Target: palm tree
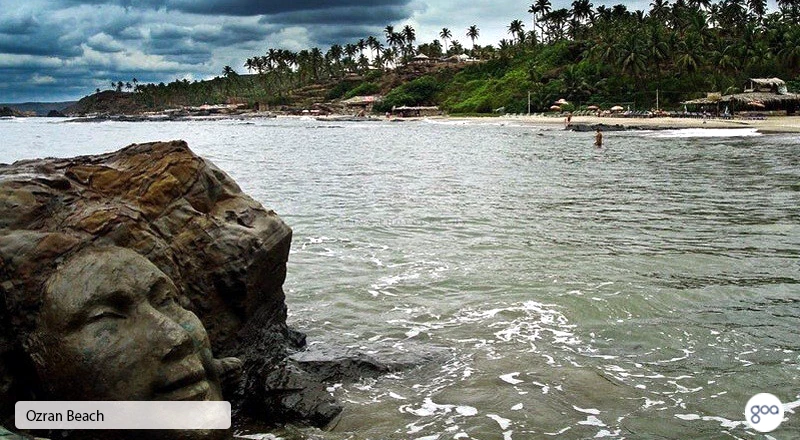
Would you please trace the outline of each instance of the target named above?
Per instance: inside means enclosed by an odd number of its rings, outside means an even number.
[[[659,18],[665,15],[669,12],[669,2],[666,0],[654,0],[650,5],[651,7],[650,12],[650,16],[655,18]]]
[[[780,63],[788,67],[800,65],[800,29],[796,26],[791,29],[792,30],[786,32],[785,36],[786,40],[782,49],[780,49],[777,55]]]
[[[535,5],[540,15],[537,26],[539,29],[543,39],[544,39],[544,28],[546,24],[546,18],[552,10],[552,6],[550,0],[536,0]]]
[[[322,51],[318,47],[314,47],[311,49],[309,61],[313,76],[316,82],[319,80],[319,74],[324,64],[324,57]]]
[[[766,8],[767,4],[766,0],[748,0],[748,5],[751,12],[753,14],[757,17],[760,23],[763,19],[763,18],[766,13]]]
[[[394,26],[390,25],[387,25],[384,29],[384,33],[386,37],[387,43],[387,44],[392,45],[390,38],[395,32],[394,31]]]
[[[396,48],[392,47],[388,47],[383,50],[382,54],[382,58],[384,62],[384,65],[388,65],[390,63],[395,64],[395,61],[397,54]]]
[[[572,14],[574,18],[578,19],[581,23],[585,23],[585,20],[590,19],[593,14],[593,4],[588,0],[576,0],[572,2]]]
[[[376,37],[372,36],[370,36],[366,39],[366,43],[369,48],[370,48],[371,54],[374,58],[375,54],[375,51],[379,51],[379,46],[380,44]]]
[[[479,36],[479,28],[475,25],[471,25],[467,30],[466,36],[471,39],[473,47],[473,52],[475,49],[475,41]]]
[[[797,0],[776,0],[777,4],[782,15],[785,20],[792,20],[796,23],[800,17],[800,4],[798,4]]]
[[[521,43],[524,39],[524,25],[522,21],[517,19],[518,20],[513,20],[510,24],[508,28],[508,33],[512,35],[517,42]]]
[[[448,51],[447,46],[447,42],[451,37],[452,39],[452,34],[450,30],[447,28],[442,28],[442,29],[439,34],[440,38],[443,40],[445,49],[445,53],[446,55]]]
[[[405,25],[402,30],[401,34],[407,44],[413,46],[413,44],[416,39],[416,35],[415,31],[413,27],[409,25]]]
[[[539,7],[535,4],[531,4],[527,12],[531,14],[532,16],[532,31],[534,36],[533,41],[534,44],[536,44],[536,37],[535,33],[536,25],[536,18],[539,11]]]
[[[235,75],[235,71],[228,65],[225,65],[223,69],[223,76],[227,78],[231,77],[231,76]]]
[[[676,67],[685,72],[692,73],[698,70],[701,66],[702,60],[703,58],[698,50],[699,44],[691,34],[687,39],[683,41],[679,44],[676,62]]]
[[[402,31],[402,36],[404,40],[406,45],[404,49],[404,57],[407,59],[414,55],[414,49],[413,44],[416,39],[416,35],[415,31],[413,27],[409,25],[405,25]]]
[[[560,40],[564,38],[565,27],[569,20],[570,12],[565,7],[560,9],[551,11],[551,12],[543,17],[543,20],[549,23],[548,29],[553,40]]]

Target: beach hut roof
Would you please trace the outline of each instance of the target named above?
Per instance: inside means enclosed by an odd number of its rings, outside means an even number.
[[[439,110],[438,106],[400,106],[398,107],[393,107],[393,110],[399,111],[400,110]]]
[[[784,81],[778,78],[750,78],[745,86],[744,85],[745,92],[771,92],[779,94],[788,94],[788,90]]]
[[[716,104],[722,100],[720,99],[716,99],[716,100],[708,98],[701,98],[697,99],[681,102],[681,104],[688,105],[707,105]]]
[[[786,83],[784,81],[780,79],[775,77],[776,78],[750,78],[749,81],[755,84],[764,85],[782,85]]]
[[[721,98],[720,102],[729,102],[748,103],[758,101],[766,105],[785,104],[800,104],[800,94],[794,94],[790,93],[784,94],[779,94],[767,92],[750,92],[744,93],[730,95],[726,95]]]
[[[341,101],[346,105],[361,105],[372,104],[382,99],[381,95],[363,95],[361,96],[355,96],[346,100]]]

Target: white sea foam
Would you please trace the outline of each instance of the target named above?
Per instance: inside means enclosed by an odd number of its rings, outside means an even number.
[[[513,385],[525,382],[516,378],[520,373],[518,372],[514,372],[508,374],[499,376],[501,380],[508,383]]]
[[[600,410],[592,408],[585,409],[577,406],[573,405],[573,409],[577,410],[576,411],[588,414],[594,415],[598,415],[600,414]]]
[[[423,403],[417,408],[412,407],[412,405],[405,405],[400,407],[399,411],[422,417],[432,416],[438,414],[449,414],[453,412],[459,415],[467,417],[474,416],[478,414],[477,408],[465,405],[460,405],[438,404],[434,403],[431,398],[425,398]]]
[[[746,137],[759,136],[763,135],[754,128],[686,128],[688,129],[667,130],[649,133],[648,136],[658,138],[710,138],[733,137]]]
[[[743,421],[735,421],[721,417],[713,416],[701,416],[697,414],[675,414],[675,417],[683,420],[690,421],[702,420],[703,421],[714,421],[719,423],[721,427],[729,429],[735,428],[746,423]]]
[[[584,425],[593,426],[604,427],[607,425],[600,420],[600,419],[593,415],[588,415],[590,416],[587,416],[586,420],[578,422],[579,425]]]
[[[511,424],[511,420],[507,419],[495,414],[488,414],[487,417],[497,422],[502,430],[506,430]]]

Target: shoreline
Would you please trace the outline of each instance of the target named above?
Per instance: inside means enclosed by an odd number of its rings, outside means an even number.
[[[761,134],[785,134],[800,133],[800,116],[774,116],[763,119],[719,119],[713,118],[705,119],[664,117],[642,118],[631,117],[595,116],[573,116],[570,125],[574,127],[592,127],[601,124],[617,131],[626,130],[672,130],[696,128],[701,129],[754,129]],[[511,121],[533,126],[556,126],[565,127],[565,121],[563,116],[556,117],[548,116],[523,116],[503,116],[489,119],[487,120]],[[451,117],[447,116],[442,119],[457,120],[486,121],[486,118],[474,117],[467,117],[461,118],[457,116]]]
[[[570,125],[572,131],[594,131],[597,125],[604,131],[657,130],[700,129],[753,129],[762,134],[791,134],[800,133],[800,116],[770,116],[763,119],[738,119],[654,117],[648,118],[604,116],[573,116]],[[99,122],[110,121],[133,122],[154,122],[192,120],[216,120],[284,118],[306,118],[310,117],[323,121],[361,121],[418,121],[423,120],[464,122],[471,123],[501,122],[506,123],[512,122],[524,125],[554,128],[565,128],[565,116],[530,116],[526,115],[510,116],[452,116],[448,115],[386,119],[382,116],[357,117],[350,115],[311,116],[303,115],[288,115],[253,112],[235,114],[195,115],[190,116],[170,117],[162,114],[156,115],[110,115],[83,117],[67,117],[64,122]]]

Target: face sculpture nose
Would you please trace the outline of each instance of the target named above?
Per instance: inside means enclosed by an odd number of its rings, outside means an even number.
[[[151,308],[151,314],[157,321],[157,331],[152,333],[160,336],[159,345],[163,345],[163,350],[161,358],[165,361],[177,361],[182,359],[191,354],[194,350],[194,341],[190,333],[178,320],[159,311]]]

